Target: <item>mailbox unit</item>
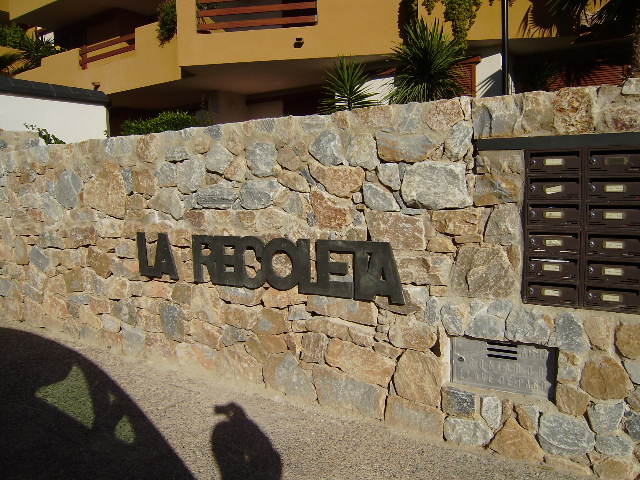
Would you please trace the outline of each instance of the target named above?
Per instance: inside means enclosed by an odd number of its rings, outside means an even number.
[[[523,264],[523,299],[528,303],[629,312],[640,312],[640,142],[637,147],[584,147],[547,150],[525,149],[526,184],[523,214],[525,233],[525,260]]]

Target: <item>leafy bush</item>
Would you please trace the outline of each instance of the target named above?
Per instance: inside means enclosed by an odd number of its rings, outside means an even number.
[[[24,37],[25,33],[24,29],[14,22],[9,25],[0,25],[0,46],[4,46],[13,48],[20,49],[22,38]]]
[[[28,33],[18,25],[13,23],[9,25],[0,26],[0,46],[10,47],[19,50],[20,57],[16,63],[17,66],[11,69],[10,74],[20,73],[40,66],[43,58],[58,53],[62,51],[61,47],[55,45],[53,41],[49,39],[40,39],[34,32]]]
[[[198,125],[195,116],[183,111],[165,111],[152,118],[135,120],[127,120],[122,123],[120,132],[124,135],[142,135],[152,133],[157,133],[172,130],[179,130]]]
[[[161,46],[170,41],[174,37],[177,32],[177,21],[176,0],[164,0],[158,7],[158,17],[157,38]]]
[[[366,87],[367,76],[362,65],[357,63],[352,59],[348,62],[343,56],[334,65],[333,71],[329,73],[329,79],[324,88],[325,98],[320,100],[320,113],[332,113],[343,110],[350,110],[357,108],[374,106],[380,104],[373,98],[374,94]]]

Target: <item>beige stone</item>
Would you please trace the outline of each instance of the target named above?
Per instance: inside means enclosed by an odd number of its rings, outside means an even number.
[[[314,332],[309,332],[302,335],[300,357],[303,361],[311,363],[324,363],[326,350],[329,340],[325,334]]]
[[[489,445],[489,448],[500,454],[519,460],[535,462],[542,462],[545,457],[541,448],[533,435],[519,425],[513,417],[506,421],[503,427],[496,435]]]
[[[224,304],[221,310],[221,317],[225,323],[246,330],[252,330],[256,324],[262,308],[260,307],[247,307],[239,305],[228,304]]]
[[[262,302],[266,307],[277,308],[285,308],[289,306],[302,304],[307,300],[307,296],[298,292],[298,286],[286,291],[282,291],[272,288],[265,290],[261,298]]]
[[[519,202],[522,196],[523,177],[520,175],[503,173],[501,174],[489,174],[481,175],[476,178],[476,187],[474,199],[474,204],[478,206],[488,206],[511,202]]]
[[[441,440],[443,436],[443,427],[445,414],[436,408],[429,406],[416,403],[395,395],[390,395],[387,400],[387,404],[385,412],[385,423],[391,426],[407,431],[412,431],[426,436],[433,439]]]
[[[363,325],[377,325],[377,308],[373,303],[340,298],[336,298],[312,295],[308,297],[307,307],[307,311],[314,312],[320,315],[338,318]]]
[[[113,164],[103,162],[101,172],[93,179],[86,184],[82,193],[82,199],[84,204],[108,215],[118,218],[124,218],[125,214],[125,203],[126,193],[121,168]]]
[[[456,245],[455,247],[450,237],[441,236],[430,239],[428,243],[428,249],[430,252],[445,253],[453,253],[457,251]]]
[[[632,359],[636,359],[640,357],[640,323],[623,323],[616,329],[616,346],[625,357]]]
[[[351,224],[355,213],[355,209],[351,201],[335,197],[324,193],[319,190],[315,189],[310,192],[310,199],[311,205],[315,218],[317,227],[335,230],[339,230]]]
[[[274,335],[288,332],[290,329],[290,325],[287,319],[286,311],[269,308],[262,308],[255,324],[251,329],[258,335]]]
[[[147,297],[156,298],[161,298],[166,300],[170,299],[172,294],[173,288],[173,284],[152,280],[144,283],[143,291],[143,295]]]
[[[583,416],[590,402],[590,396],[572,386],[565,384],[559,384],[556,389],[556,405],[561,412],[579,417]]]
[[[453,261],[450,256],[443,254],[426,252],[424,253],[414,253],[409,254],[405,253],[396,255],[396,261],[400,278],[403,284],[428,285],[434,284],[439,285],[445,285],[449,284],[450,277]]]
[[[434,328],[422,322],[415,321],[405,324],[400,324],[392,325],[389,330],[389,339],[392,345],[399,348],[421,351],[426,351],[432,347],[437,342],[437,334]]]
[[[111,273],[111,258],[110,254],[104,252],[99,249],[91,246],[88,250],[87,259],[88,266],[92,268],[100,277],[107,278]]]
[[[243,346],[239,345],[233,345],[220,350],[216,356],[213,363],[213,370],[221,377],[237,381],[246,381],[258,384],[263,383],[263,378],[262,365],[254,358],[245,351]]]
[[[570,134],[593,133],[595,126],[596,96],[594,87],[581,87],[577,88],[563,88],[557,94],[553,102],[554,112],[554,117],[553,124],[558,133],[562,135]]]
[[[279,173],[278,178],[278,182],[291,190],[303,193],[309,192],[310,188],[308,183],[302,175],[296,172],[288,171],[289,170],[284,170]]]
[[[371,236],[371,240],[375,241],[390,242],[393,250],[424,250],[426,247],[426,229],[424,219],[419,216],[411,216],[395,212],[383,212],[367,211],[365,214],[367,225]]]
[[[133,170],[131,174],[132,186],[133,191],[137,193],[152,196],[156,195],[158,190],[158,183],[155,171],[148,169],[141,169],[137,170]]]
[[[614,399],[620,399],[626,397],[632,389],[632,384],[626,371],[620,363],[610,357],[603,357],[598,359],[588,361],[584,368],[580,382],[580,387],[594,398],[603,400]]]
[[[612,351],[614,340],[614,333],[616,321],[603,315],[598,316],[591,316],[584,319],[583,323],[585,332],[590,340],[592,346],[600,350],[607,351]]]
[[[84,246],[96,245],[98,238],[96,228],[92,226],[77,226],[61,231],[61,235],[65,240],[65,248],[76,248]]]
[[[383,387],[387,386],[395,369],[395,362],[388,357],[379,354],[369,348],[360,347],[350,342],[346,342],[339,339],[333,339],[328,345],[325,358],[327,363],[332,366],[339,368],[349,374],[354,378],[363,382],[377,384]]]
[[[591,476],[592,474],[591,470],[588,465],[584,465],[573,461],[569,458],[558,455],[546,454],[545,457],[545,463],[551,467],[561,471],[565,471],[578,474],[578,475]]]
[[[221,328],[200,320],[194,319],[190,321],[191,335],[196,342],[206,345],[217,350],[222,347],[222,330]]]
[[[420,352],[408,350],[399,358],[396,371],[393,377],[394,385],[398,395],[406,399],[420,403],[435,406],[439,406],[441,397],[440,393],[442,384],[442,363],[432,352]]]
[[[349,197],[354,193],[361,189],[365,178],[364,171],[361,167],[331,166],[325,166],[317,162],[309,162],[309,171],[313,177],[325,187],[328,193],[341,197]]]
[[[48,316],[54,318],[58,318],[62,319],[66,318],[70,316],[66,303],[64,299],[56,295],[48,293],[45,293],[42,305],[44,313]]]
[[[593,461],[594,464],[593,469],[597,476],[600,478],[615,480],[632,480],[637,479],[640,472],[640,468],[637,462],[630,459],[620,458],[609,458],[602,456],[594,456]]]

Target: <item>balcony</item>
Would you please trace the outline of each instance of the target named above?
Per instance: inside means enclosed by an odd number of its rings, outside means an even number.
[[[80,59],[80,65],[84,71],[87,69],[88,64],[94,62],[135,50],[135,33],[126,35],[92,45],[83,47],[79,49]],[[105,51],[103,51],[117,45],[121,45],[117,48]],[[91,53],[102,51],[102,53],[94,54],[90,56],[88,55]]]
[[[198,33],[209,33],[213,30],[236,31],[271,28],[282,28],[294,26],[311,26],[317,24],[318,16],[317,1],[295,2],[284,0],[267,0],[262,4],[257,4],[246,6],[246,2],[242,0],[198,0]]]

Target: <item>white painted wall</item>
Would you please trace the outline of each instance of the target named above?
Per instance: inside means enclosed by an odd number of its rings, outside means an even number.
[[[481,61],[476,68],[477,96],[480,97],[502,96],[502,56],[498,47],[478,53],[483,57]],[[510,82],[511,92],[513,94],[513,82],[511,78]]]
[[[47,131],[67,143],[78,142],[90,139],[101,139],[106,137],[105,132],[108,128],[108,115],[106,106],[77,103],[70,101],[37,98],[0,93],[0,128],[6,130],[20,131],[27,130],[24,124],[34,125]]]
[[[365,84],[366,87],[370,92],[375,94],[373,98],[382,104],[388,104],[387,96],[391,91],[393,87],[393,77],[387,77],[383,78],[380,78],[367,81]]]

